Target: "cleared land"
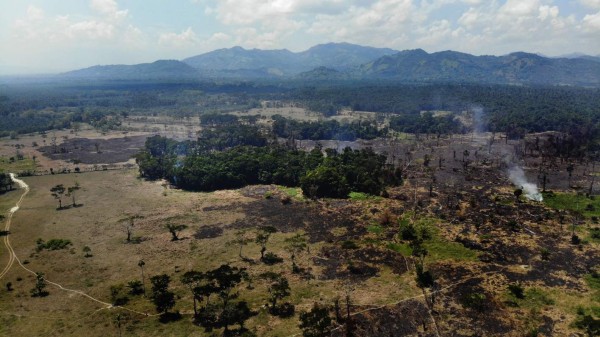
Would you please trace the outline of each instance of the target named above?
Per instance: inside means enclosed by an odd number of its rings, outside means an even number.
[[[247,268],[253,282],[239,286],[240,299],[247,301],[255,314],[245,325],[259,336],[298,336],[298,313],[308,309],[316,302],[332,305],[338,297],[342,306],[348,294],[357,335],[437,336],[524,336],[536,330],[539,336],[564,336],[581,331],[572,324],[585,312],[598,316],[600,283],[593,273],[600,263],[597,216],[598,201],[573,193],[589,185],[595,173],[589,164],[577,163],[568,178],[566,163],[558,162],[547,172],[548,188],[558,193],[545,195],[546,204],[514,197],[515,187],[508,181],[506,158],[519,143],[498,141],[488,148],[489,133],[478,138],[469,136],[436,138],[408,136],[364,142],[321,142],[327,147],[371,147],[386,153],[405,169],[403,186],[389,190],[389,199],[354,193],[349,200],[304,200],[300,189],[275,186],[251,186],[239,190],[195,193],[172,189],[164,183],[140,180],[135,169],[130,169],[23,177],[32,189],[12,221],[10,239],[19,259],[28,270],[45,273],[46,279],[68,289],[49,284],[47,297],[30,297],[36,276],[15,264],[0,281],[0,336],[93,336],[118,335],[117,314],[121,314],[121,333],[125,336],[212,336],[192,323],[192,300],[189,290],[180,281],[181,274],[192,269],[207,271],[224,263]],[[165,126],[166,119],[131,121],[139,124],[140,130],[102,134],[85,129],[77,136],[88,138],[84,144],[68,131],[56,131],[57,145],[77,147],[100,166],[108,162],[93,144],[102,138],[101,152],[121,154],[133,137],[142,139],[153,132],[186,138],[193,122],[184,120]],[[153,305],[147,298],[132,295],[122,308],[110,307],[110,287],[141,279],[140,259],[145,261],[146,287],[150,276],[166,273],[171,276],[181,320],[160,324]],[[43,144],[43,135],[32,135],[2,142],[3,170],[45,170],[72,167],[77,151],[67,151],[66,158],[49,159],[29,143]],[[257,276],[267,271],[279,272],[290,280],[291,295],[287,300],[296,305],[296,316],[284,319],[270,315],[266,307],[268,295],[266,282]],[[435,294],[433,303],[425,301],[424,292],[416,285],[413,249],[402,232],[408,223],[427,231],[425,267],[435,275],[436,286],[426,291],[428,300]],[[236,241],[241,230],[252,236],[258,226],[274,226],[278,230],[270,239],[267,249],[285,259],[271,267],[260,262],[260,247],[252,242],[244,246],[241,259]],[[298,233],[305,233],[311,250],[298,255],[297,264],[306,271],[294,274],[284,240]],[[49,192],[54,185],[74,186],[76,182],[82,187],[76,194],[76,206],[57,210],[58,202]],[[540,157],[533,154],[520,161],[530,181],[538,181]],[[38,250],[37,239],[47,242],[55,238],[70,241],[64,250]],[[0,209],[4,215],[14,204],[22,192],[14,191],[1,195]],[[166,224],[187,224],[178,241],[172,241]],[[126,243],[126,218],[140,216],[134,222],[132,242]],[[15,154],[17,143],[27,159],[10,162],[7,157]],[[524,290],[524,298],[515,297],[507,286],[519,284]],[[9,261],[5,248],[0,247],[0,269]],[[315,142],[303,141],[298,146],[311,149]],[[572,244],[572,229],[583,242]],[[153,122],[159,130],[141,130]],[[343,335],[344,327],[339,327],[333,335]],[[71,198],[63,198],[63,205],[71,205]],[[14,290],[6,290],[8,281]]]

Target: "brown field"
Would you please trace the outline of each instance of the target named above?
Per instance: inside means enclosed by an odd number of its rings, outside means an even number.
[[[390,189],[388,198],[359,195],[347,200],[305,200],[300,189],[275,186],[251,186],[238,190],[196,193],[174,189],[161,182],[149,182],[138,178],[136,169],[126,169],[23,177],[32,189],[13,218],[9,238],[22,265],[16,262],[0,282],[0,336],[93,336],[120,335],[115,320],[118,314],[125,314],[120,333],[124,336],[219,336],[223,330],[208,332],[192,323],[192,301],[189,291],[180,281],[181,274],[192,269],[207,271],[225,263],[246,268],[252,278],[252,290],[244,283],[238,291],[256,314],[245,325],[259,336],[299,336],[298,313],[310,308],[314,302],[331,304],[350,295],[356,336],[524,336],[536,328],[539,336],[566,336],[582,332],[573,326],[579,308],[598,310],[599,293],[584,280],[600,263],[599,241],[590,239],[591,230],[598,227],[597,219],[564,212],[561,219],[556,211],[541,203],[525,200],[515,201],[504,158],[520,143],[498,141],[487,151],[485,145],[488,134],[476,138],[466,135],[440,138],[410,135],[366,142],[320,142],[326,147],[372,147],[406,168],[403,186]],[[0,167],[6,171],[92,168],[111,163],[124,163],[148,135],[159,134],[183,140],[198,131],[197,120],[131,117],[125,123],[130,130],[102,134],[87,128],[75,134],[68,129],[41,135],[28,135],[0,142]],[[141,296],[130,296],[124,307],[110,307],[110,286],[142,279],[138,261],[145,260],[146,287],[149,276],[167,273],[183,319],[165,324],[159,321],[151,301]],[[436,303],[430,306],[415,281],[415,265],[407,241],[400,238],[398,219],[408,219],[416,225],[428,228],[435,236],[425,244],[429,253],[424,262],[438,282],[427,294],[436,293]],[[257,276],[266,271],[280,272],[289,279],[292,294],[287,300],[296,305],[296,315],[285,320],[268,314],[266,284]],[[577,163],[569,187],[565,163],[559,162],[548,174],[548,188],[557,192],[580,191],[596,175],[588,163]],[[284,258],[284,263],[268,266],[260,262],[260,247],[253,242],[243,248],[244,260],[238,256],[239,246],[233,243],[241,229],[253,234],[257,227],[266,225],[279,229],[269,240],[268,250]],[[297,258],[305,274],[294,274],[284,240],[298,233],[305,233],[311,249]],[[82,187],[76,195],[77,206],[60,210],[49,189],[58,184],[71,186],[77,183]],[[47,297],[38,298],[29,296],[35,280],[34,272],[43,272],[49,283]],[[520,163],[531,181],[539,183],[539,158],[527,155]],[[36,251],[37,240],[66,239],[72,243],[66,250]],[[263,108],[256,111],[265,115],[286,112],[300,119],[313,120],[313,116],[298,108]],[[0,195],[0,210],[5,216],[23,191],[19,190]],[[55,136],[58,145],[72,149],[60,157],[39,151]],[[486,303],[481,312],[463,305],[466,297],[475,294],[485,296]],[[122,219],[134,215],[142,216],[135,223],[132,243],[127,243]],[[529,297],[517,301],[508,294],[507,285],[521,283]],[[169,223],[188,225],[178,241],[173,241],[165,226]],[[578,222],[576,233],[586,240],[582,245],[571,245],[571,227]],[[0,272],[9,260],[5,245],[0,246]],[[7,158],[15,154],[17,143],[26,159],[10,163]],[[463,167],[463,150],[470,150],[470,167]],[[310,149],[315,142],[302,141],[297,146]],[[367,118],[369,113],[353,113],[349,118]],[[84,246],[90,246],[92,257],[84,257]],[[344,328],[339,325],[333,336],[343,336]],[[343,248],[349,240],[357,244],[355,249]],[[280,202],[285,195],[291,197],[291,204]],[[430,192],[431,172],[437,177]],[[94,143],[100,143],[101,153],[96,153]],[[542,250],[548,250],[549,256],[542,260]],[[12,282],[12,292],[6,289],[7,282]],[[63,205],[71,204],[70,198],[64,198]],[[432,159],[426,168],[425,155]]]

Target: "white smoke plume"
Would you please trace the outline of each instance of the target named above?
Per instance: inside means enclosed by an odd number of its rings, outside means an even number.
[[[479,134],[485,132],[484,117],[484,108],[478,105],[473,105],[472,107],[471,105],[472,117],[472,124],[473,131],[475,134]]]
[[[536,184],[529,182],[528,181],[522,168],[518,166],[514,166],[509,169],[509,178],[513,184],[522,189],[524,194],[528,199],[540,202],[543,201],[543,196],[539,191]]]

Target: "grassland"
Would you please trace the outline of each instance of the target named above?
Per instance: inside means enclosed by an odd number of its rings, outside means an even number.
[[[49,297],[33,298],[28,294],[34,283],[34,275],[18,266],[13,267],[1,283],[12,282],[14,291],[0,290],[0,333],[6,335],[51,336],[56,335],[75,335],[102,336],[108,331],[116,335],[115,317],[119,312],[128,314],[123,328],[126,335],[163,336],[205,336],[203,329],[191,324],[191,299],[186,289],[179,281],[180,274],[190,269],[207,270],[226,262],[242,267],[249,267],[250,274],[256,276],[268,270],[282,273],[289,278],[292,291],[291,299],[298,311],[308,309],[316,298],[326,302],[344,295],[341,282],[317,279],[307,282],[291,272],[288,254],[284,249],[284,240],[294,233],[275,233],[269,243],[268,250],[286,258],[285,263],[271,266],[261,264],[249,266],[238,257],[238,248],[233,243],[236,231],[227,226],[245,217],[239,206],[254,201],[236,191],[205,193],[192,193],[169,189],[157,183],[138,180],[134,171],[106,171],[77,174],[52,175],[23,178],[31,187],[31,191],[21,209],[14,216],[10,238],[17,255],[29,270],[44,273],[47,279],[69,289],[80,290],[102,302],[110,302],[109,287],[142,278],[137,262],[144,259],[146,275],[169,274],[178,299],[176,307],[184,316],[182,320],[166,325],[159,323],[156,317],[142,315],[115,308],[109,309],[103,304],[69,291],[62,290],[52,285],[48,287]],[[356,303],[362,305],[391,303],[403,297],[419,295],[419,291],[411,275],[399,276],[383,269],[378,277],[356,287]],[[266,283],[256,279],[253,290],[245,290],[240,294],[258,314],[247,325],[261,336],[283,336],[298,333],[297,318],[282,319],[271,317],[263,306],[267,301]],[[82,186],[77,198],[80,207],[57,210],[57,202],[50,194],[49,189],[56,184],[72,185],[76,182]],[[70,240],[73,244],[64,249],[53,251],[36,251],[36,239],[54,239]],[[125,244],[126,235],[120,220],[134,214],[143,216],[134,225],[134,236],[140,238],[140,244]],[[155,314],[153,305],[144,297],[132,296],[126,308],[151,315]],[[223,234],[217,238],[196,239],[193,234],[202,226],[223,227]],[[181,240],[173,242],[164,226],[168,222],[187,224]],[[251,242],[244,249],[243,256],[257,261],[260,247]],[[297,264],[313,268],[314,275],[319,273],[309,254],[301,254]],[[19,192],[10,192],[0,205],[5,209],[9,208]],[[82,248],[90,246],[92,257],[85,257]],[[322,243],[311,244],[311,252],[318,252]],[[281,189],[282,193],[296,197],[293,189]],[[223,211],[205,211],[216,206],[222,207]],[[402,288],[393,287],[395,283],[405,284]],[[6,255],[3,250],[1,262]]]
[[[597,200],[562,192],[545,196],[545,205],[524,200],[517,204],[502,172],[484,165],[462,172],[461,160],[451,160],[452,148],[461,153],[463,138],[450,145],[431,140],[429,146],[416,146],[416,140],[400,144],[415,158],[404,185],[389,190],[389,198],[352,192],[347,200],[328,199],[315,201],[304,198],[299,187],[255,186],[238,190],[196,193],[172,189],[162,182],[150,182],[138,179],[135,169],[24,177],[32,189],[14,218],[10,239],[22,264],[30,271],[43,272],[47,279],[69,289],[81,291],[93,298],[49,284],[47,297],[35,298],[28,293],[35,283],[35,275],[16,264],[0,282],[0,336],[91,336],[118,335],[117,314],[121,319],[122,336],[219,336],[220,330],[209,333],[192,323],[192,300],[187,288],[180,281],[181,274],[192,269],[207,271],[225,263],[247,269],[253,281],[249,290],[246,283],[239,288],[241,300],[247,301],[256,314],[245,325],[259,336],[298,336],[298,312],[309,309],[315,302],[330,304],[350,293],[353,313],[363,329],[371,328],[370,337],[398,323],[413,330],[406,335],[425,335],[439,328],[445,336],[460,332],[464,336],[480,335],[499,336],[522,336],[540,327],[540,336],[565,335],[580,331],[572,325],[583,312],[598,316],[598,283],[589,270],[598,259],[599,242],[591,237],[600,205]],[[138,261],[145,260],[145,277],[167,273],[177,298],[176,309],[184,318],[167,324],[160,323],[150,300],[141,296],[131,296],[123,308],[109,307],[111,286],[142,279]],[[432,272],[440,292],[432,311],[423,299],[424,292],[417,287],[412,242],[403,238],[401,229],[409,224],[428,233],[422,244],[426,248],[425,267]],[[268,296],[267,283],[258,276],[269,270],[288,277],[292,295],[287,299],[296,306],[296,315],[286,319],[271,316],[265,306]],[[241,259],[236,241],[241,230],[252,235],[261,224],[280,228],[269,240],[268,249],[284,259],[283,263],[269,266],[259,261],[260,247],[253,241],[244,246]],[[184,138],[195,130],[186,124],[168,125],[169,119],[135,120],[129,125],[142,133],[158,128],[161,133]],[[294,274],[285,240],[299,233],[307,234],[310,250],[297,255],[297,262],[308,274]],[[57,210],[58,203],[49,190],[57,184],[71,186],[77,183],[83,188],[76,193],[78,206]],[[431,194],[426,187],[431,180],[430,171],[423,168],[422,156],[432,150],[451,153],[436,174],[437,182]],[[490,301],[485,313],[477,313],[462,304],[466,295],[483,295]],[[42,142],[42,135],[27,135],[0,148],[1,154],[9,157],[18,143]],[[37,250],[36,240],[68,240],[71,244],[61,250]],[[21,192],[15,191],[0,196],[0,211],[7,212]],[[585,222],[575,230],[585,239],[581,245],[572,245],[568,225],[576,221]],[[511,299],[506,286],[513,283],[524,284],[525,299]],[[172,241],[166,223],[187,224],[178,241]],[[127,243],[123,219],[136,215],[132,243]],[[42,169],[73,164],[37,157]],[[80,134],[91,137],[123,137],[123,132],[102,135],[86,129]],[[2,167],[7,171],[31,166],[31,158],[15,165]],[[552,208],[565,210],[563,227]],[[7,260],[7,252],[0,246],[0,268]],[[27,159],[36,153],[33,146],[24,148]],[[65,130],[57,132],[57,137],[74,136]],[[85,257],[84,247],[90,247],[92,257]],[[550,254],[546,262],[539,253],[544,250]],[[7,281],[12,283],[12,291],[5,290]],[[573,214],[582,211],[584,220]]]

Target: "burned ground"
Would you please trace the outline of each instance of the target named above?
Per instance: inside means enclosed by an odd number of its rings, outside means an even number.
[[[55,160],[62,160],[70,162],[86,164],[107,164],[127,162],[144,147],[145,141],[148,136],[132,136],[119,138],[101,139],[75,138],[68,139],[55,146],[50,145],[41,147],[38,149],[43,155]]]

